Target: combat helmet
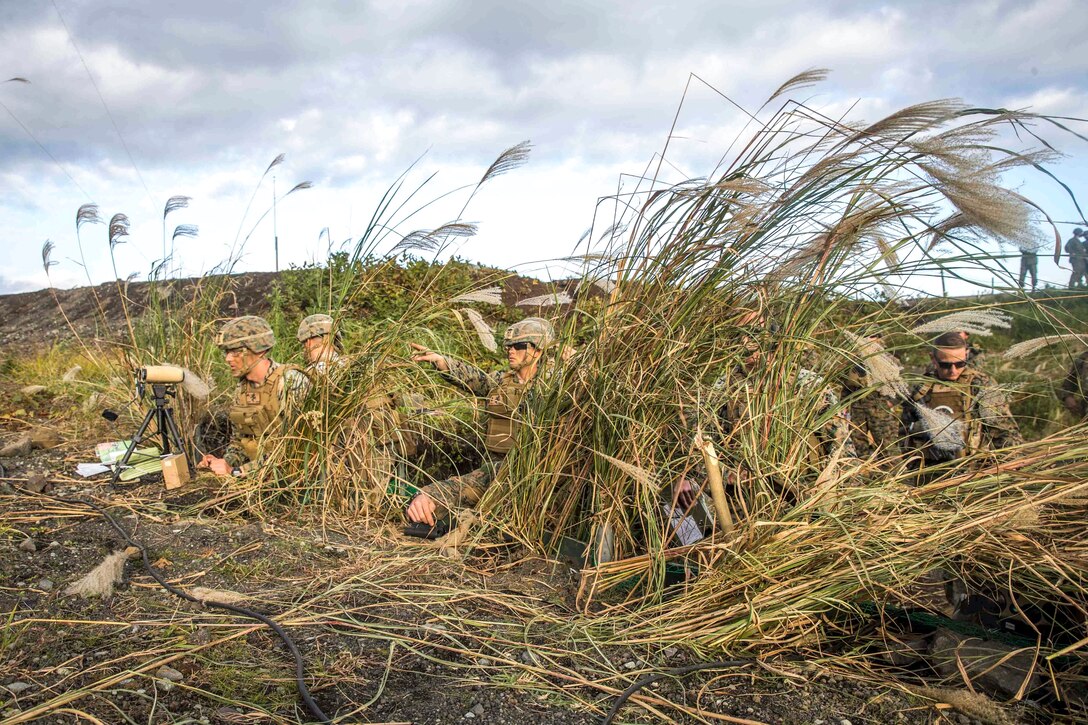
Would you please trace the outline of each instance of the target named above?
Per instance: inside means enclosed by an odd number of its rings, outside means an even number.
[[[554,340],[554,331],[550,322],[545,319],[537,317],[531,317],[518,321],[505,329],[503,342],[504,346],[509,346],[519,342],[529,342],[537,348],[542,350],[548,347]]]
[[[1073,233],[1074,237],[1079,237],[1083,235],[1084,233],[1082,229],[1078,227],[1073,229]]]
[[[312,338],[326,336],[332,332],[334,322],[332,317],[326,314],[320,313],[307,316],[302,320],[298,329],[297,338],[301,344]]]
[[[248,315],[233,319],[224,324],[219,333],[216,340],[216,345],[224,351],[244,347],[255,353],[263,352],[272,348],[275,343],[274,333],[268,322],[259,316]]]

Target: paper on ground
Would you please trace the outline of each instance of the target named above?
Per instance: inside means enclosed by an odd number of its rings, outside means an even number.
[[[95,450],[101,463],[109,465],[121,460],[131,443],[131,439],[122,441],[106,442],[97,444]],[[130,458],[130,463],[134,464],[142,460],[158,456],[162,453],[158,447],[152,446],[134,450],[133,454]]]
[[[160,473],[162,470],[162,459],[155,457],[140,462],[125,468],[121,473],[119,477],[121,481],[129,481],[137,479],[141,476],[154,473]]]

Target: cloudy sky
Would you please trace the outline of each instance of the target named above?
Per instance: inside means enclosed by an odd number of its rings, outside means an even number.
[[[130,0],[0,0],[0,78],[23,77],[31,83],[0,83],[0,293],[44,287],[41,248],[46,238],[55,242],[53,284],[69,287],[85,279],[76,244],[74,218],[81,203],[96,202],[105,217],[123,211],[133,220],[130,240],[117,249],[118,274],[146,273],[162,253],[162,209],[170,195],[192,196],[191,207],[171,214],[168,225],[198,224],[199,238],[178,240],[180,271],[197,275],[227,258],[236,239],[251,234],[238,269],[272,269],[272,216],[253,226],[272,201],[271,177],[261,187],[245,222],[242,216],[264,170],[277,154],[287,154],[274,176],[279,193],[304,180],[315,184],[276,205],[281,267],[324,258],[329,245],[361,234],[383,193],[414,161],[409,187],[438,172],[416,199],[427,200],[476,181],[501,150],[528,138],[534,145],[529,165],[485,184],[464,215],[481,229],[457,251],[465,258],[545,275],[556,270],[544,261],[567,254],[592,220],[597,199],[615,192],[621,174],[639,173],[664,141],[692,72],[740,104],[755,108],[785,79],[806,68],[829,67],[831,78],[802,94],[811,105],[835,112],[857,102],[854,114],[869,120],[912,102],[955,96],[977,104],[1088,118],[1088,18],[1082,0],[973,0],[900,3],[688,0],[684,3],[457,0],[259,2],[191,0],[178,4]],[[697,176],[708,172],[743,119],[715,92],[696,83],[681,113],[673,174]],[[104,226],[83,231],[88,271],[96,283],[113,278]],[[1053,170],[1079,194],[1086,193],[1088,144],[1062,143],[1070,157]],[[1078,215],[1053,185],[1032,180],[1023,188],[1059,219],[1075,223]],[[463,193],[412,220],[434,226],[455,216],[466,199]],[[1044,259],[1043,278],[1060,279],[1064,273]]]

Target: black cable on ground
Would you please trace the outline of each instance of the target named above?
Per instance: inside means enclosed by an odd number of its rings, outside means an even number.
[[[620,694],[617,698],[608,714],[601,720],[601,725],[611,725],[619,710],[626,701],[641,689],[664,677],[684,675],[696,671],[708,669],[720,669],[740,667],[754,662],[754,659],[735,659],[727,660],[704,662],[663,670],[643,677],[633,683]]]
[[[296,672],[295,677],[298,691],[306,707],[316,720],[324,725],[331,725],[331,719],[324,713],[313,699],[305,682],[304,661],[297,647],[281,625],[261,613],[238,606],[211,600],[202,601],[171,585],[152,567],[145,547],[134,540],[115,518],[102,507],[92,502],[80,499],[73,499],[42,493],[41,495],[63,503],[81,505],[92,509],[102,516],[129,546],[137,548],[141,552],[143,566],[161,587],[175,596],[194,603],[219,608],[241,616],[256,620],[270,627],[283,642],[295,660]]]

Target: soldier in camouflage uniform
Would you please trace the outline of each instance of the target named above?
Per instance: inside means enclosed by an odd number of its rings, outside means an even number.
[[[220,331],[216,343],[224,353],[226,361],[238,383],[234,401],[229,412],[232,431],[231,439],[223,458],[206,454],[198,464],[199,468],[208,468],[218,475],[241,477],[252,471],[259,461],[261,441],[265,435],[276,432],[282,421],[282,413],[290,396],[298,392],[305,382],[303,374],[292,366],[278,364],[268,357],[268,351],[274,346],[275,338],[272,329],[264,319],[256,316],[245,316],[228,321]]]
[[[297,334],[298,341],[302,344],[309,369],[318,374],[325,374],[330,366],[338,366],[342,364],[340,354],[342,350],[342,343],[339,331],[333,332],[334,322],[332,316],[320,313],[307,316],[301,321]]]
[[[873,330],[861,344],[868,362],[856,364],[848,370],[841,380],[842,399],[850,399],[848,415],[850,423],[850,440],[858,457],[868,458],[878,452],[883,455],[895,453],[899,450],[895,444],[898,438],[900,411],[900,401],[889,385],[875,385],[868,364],[884,365],[878,361],[887,357],[887,364],[898,368],[898,362],[884,349],[883,334]]]
[[[746,401],[758,395],[763,373],[770,364],[777,345],[773,340],[774,325],[765,325],[762,315],[754,314],[740,318],[742,324],[752,323],[762,331],[741,338],[745,357],[734,367],[715,382],[714,387],[728,390],[729,400],[718,408],[717,417],[724,440],[719,444],[722,449],[728,449],[731,444],[730,440],[738,426],[753,423],[752,415],[746,408]],[[808,436],[805,463],[819,470],[827,465],[829,458],[839,449],[843,457],[856,457],[856,452],[851,436],[849,413],[841,403],[838,395],[819,373],[799,367],[792,376],[791,384],[798,397],[815,393],[820,401],[817,413],[820,417],[827,416],[825,422]],[[697,492],[702,486],[688,477],[677,482],[674,493],[680,504],[690,510]],[[756,339],[760,334],[764,338],[761,342]]]
[[[901,422],[901,431],[905,452],[917,456],[918,464],[946,462],[982,451],[1011,447],[1024,442],[1003,393],[989,376],[969,365],[967,344],[960,332],[948,332],[935,338],[931,351],[932,373],[927,373],[925,381],[914,386],[911,392],[911,402],[904,404]]]
[[[874,389],[866,370],[859,366],[847,374],[843,384],[843,397],[852,399],[849,409],[849,415],[851,431],[850,439],[858,456],[866,458],[877,452],[887,452],[894,449],[899,434],[900,414],[900,401],[893,395],[889,395],[879,389]]]
[[[833,412],[824,424],[810,437],[810,462],[814,465],[823,466],[834,451],[841,448],[844,456],[853,457],[857,455],[851,436],[849,410],[841,404],[839,396],[833,387],[825,382],[824,378],[816,372],[801,368],[797,373],[795,384],[800,392],[809,389],[819,389],[821,393],[820,415]]]
[[[1088,350],[1075,359],[1067,376],[1059,388],[1059,399],[1067,410],[1077,418],[1084,418],[1088,413]]]
[[[553,328],[547,320],[534,317],[524,319],[508,327],[503,337],[508,363],[508,370],[488,374],[465,362],[430,351],[419,345],[411,345],[419,352],[411,358],[417,362],[430,362],[446,380],[486,400],[487,425],[484,443],[485,461],[478,470],[429,485],[412,499],[407,510],[409,521],[432,524],[454,508],[476,505],[495,477],[499,467],[517,439],[520,418],[519,409],[538,373],[544,352],[554,339]]]
[[[390,393],[378,392],[368,398],[362,407],[359,429],[368,431],[377,443],[378,450],[374,463],[379,470],[386,470],[392,476],[394,468],[400,469],[395,475],[403,481],[407,474],[403,469],[403,461],[396,461],[397,457],[410,458],[417,454],[418,444],[415,434],[402,428],[402,419],[398,410],[395,396]],[[336,373],[346,371],[347,359],[342,357],[343,345],[339,330],[334,330],[334,320],[329,314],[317,313],[306,317],[301,321],[296,337],[302,345],[308,362],[307,371],[335,387],[344,380],[329,380],[340,377]]]
[[[844,408],[836,391],[822,376],[811,370],[800,367],[793,376],[793,383],[799,394],[819,390],[821,403],[818,412],[821,416],[834,410],[819,430],[814,431],[809,441],[810,462],[818,466],[840,446],[845,456],[856,456],[856,451],[850,436],[849,411]],[[762,345],[747,335],[742,342],[747,353],[740,366],[735,372],[743,381],[744,386],[750,388],[756,376],[771,364],[777,345],[776,341],[764,341]],[[734,411],[735,402],[726,405],[720,412],[719,417],[727,433],[732,427],[740,411]],[[773,323],[767,326],[767,337],[772,338],[776,335],[776,327]],[[762,326],[762,317],[756,321]]]
[[[1030,274],[1032,292],[1036,290],[1038,279],[1038,249],[1033,247],[1021,249],[1021,257],[1018,282],[1018,286],[1023,290],[1027,278]]]

